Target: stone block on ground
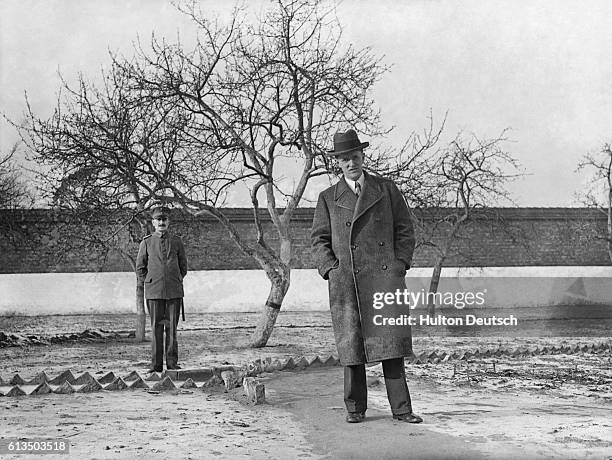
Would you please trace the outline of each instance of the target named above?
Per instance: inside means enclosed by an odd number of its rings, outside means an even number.
[[[96,380],[94,379],[84,384],[77,390],[75,390],[79,393],[87,393],[94,392],[102,390],[102,385]]]
[[[164,378],[156,383],[151,388],[151,390],[156,391],[169,391],[178,390],[174,383],[172,381],[168,376],[165,376]]]
[[[515,353],[512,355],[516,357],[521,357],[526,356],[528,355],[528,351],[526,348],[522,347],[523,348],[517,348]]]
[[[189,378],[183,382],[180,386],[180,388],[185,389],[194,388],[198,387],[197,386],[194,381],[190,378]]]
[[[25,380],[18,374],[15,374],[11,379],[9,382],[10,385],[22,385],[26,384]]]
[[[138,372],[134,370],[127,375],[128,376],[123,377],[123,380],[126,382],[130,381],[134,381],[141,378]]]
[[[39,385],[44,382],[46,383],[49,382],[49,378],[44,371],[43,371],[39,373],[28,382],[28,384],[33,385]]]
[[[223,380],[220,376],[216,375],[213,375],[213,376],[203,382],[202,387],[203,389],[217,386],[222,385],[224,384]]]
[[[51,385],[61,385],[65,382],[72,383],[70,384],[75,383],[75,379],[76,380],[74,376],[70,370],[66,370],[48,382]]]
[[[220,376],[222,372],[227,371],[235,371],[240,369],[233,365],[223,365],[221,366],[217,366],[213,368],[212,369],[214,373]]]
[[[257,359],[247,364],[247,375],[252,376],[253,376],[257,375],[263,371],[263,367],[261,359]]]
[[[338,365],[339,363],[338,359],[331,355],[328,358],[323,361],[323,365],[327,367],[329,366],[330,367]]]
[[[273,366],[271,357],[267,357],[262,360],[262,364],[263,372],[274,372],[275,368]]]
[[[298,369],[305,369],[309,364],[308,360],[304,357],[303,356],[296,360],[295,363],[295,368]]]
[[[121,377],[117,377],[113,382],[107,384],[104,388],[105,390],[112,391],[119,391],[128,388],[128,386],[123,380]]]
[[[117,377],[113,372],[109,372],[97,380],[99,381],[98,382],[102,384],[105,384],[113,382],[117,379]]]
[[[257,405],[265,403],[265,386],[256,379],[252,377],[245,377],[243,381],[243,390],[246,397],[248,401],[252,404]]]
[[[165,371],[164,375],[169,377],[173,380],[185,381],[190,378],[194,381],[205,381],[211,378],[215,373],[213,368],[205,368],[188,369],[168,370]]]
[[[226,390],[229,391],[242,385],[242,381],[244,377],[244,372],[231,370],[233,371],[226,370],[226,371],[221,372],[221,377],[225,386]]]
[[[56,388],[53,392],[57,394],[71,394],[75,392],[75,390],[73,386],[68,381],[64,381],[63,383]]]
[[[153,372],[144,379],[146,381],[153,382],[157,382],[162,380],[161,376],[156,372]]]
[[[73,384],[79,385],[83,385],[97,380],[88,372],[85,372],[82,374],[77,378],[76,378],[74,382],[70,382]]]
[[[5,396],[10,397],[21,396],[25,396],[26,394],[18,385],[14,385],[5,395]]]
[[[139,375],[138,378],[134,380],[130,380],[126,382],[128,383],[130,389],[135,389],[140,388],[145,389],[149,389],[149,386]]]
[[[46,381],[39,383],[39,385],[29,394],[34,395],[50,394],[53,390],[52,389]]]

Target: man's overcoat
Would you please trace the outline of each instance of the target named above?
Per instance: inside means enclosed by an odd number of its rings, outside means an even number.
[[[405,289],[405,274],[410,265],[415,243],[414,232],[407,205],[399,190],[392,181],[365,173],[365,183],[361,194],[358,199],[344,179],[320,193],[313,221],[311,236],[314,255],[320,275],[328,281],[331,314],[335,338],[340,360],[343,365],[352,365],[412,355],[412,342],[410,326],[377,327],[372,324],[374,315],[384,315],[389,312],[409,314],[408,306],[395,304],[379,309],[373,309],[373,295],[378,292],[387,293]]]
[[[145,299],[172,299],[184,297],[183,280],[187,272],[187,261],[184,247],[181,238],[168,233],[160,234],[156,232],[141,240],[136,263],[136,270],[139,284],[145,287]]]

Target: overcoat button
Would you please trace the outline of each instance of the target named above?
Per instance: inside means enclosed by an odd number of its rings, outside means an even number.
[[[351,226],[351,222],[346,222],[346,226],[349,227]]]
[[[382,241],[381,240],[378,244],[380,245],[378,246],[384,246],[385,243]]]
[[[387,265],[382,265],[382,269],[385,270],[388,268]]]
[[[354,269],[354,273],[357,274],[359,273],[359,269]]]
[[[355,250],[356,249],[358,248],[358,245],[354,244],[352,246],[351,244],[351,249]]]

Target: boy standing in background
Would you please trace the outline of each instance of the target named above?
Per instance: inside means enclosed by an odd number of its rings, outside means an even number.
[[[163,368],[163,356],[166,355],[166,369],[180,369],[178,362],[178,352],[177,327],[184,296],[183,279],[187,272],[187,261],[184,247],[180,237],[172,235],[167,231],[170,225],[169,209],[165,207],[156,207],[152,213],[152,223],[155,230],[151,235],[147,235],[140,244],[136,264],[136,269],[139,285],[144,287],[145,297],[153,331],[152,344],[152,365],[148,372],[161,372]]]

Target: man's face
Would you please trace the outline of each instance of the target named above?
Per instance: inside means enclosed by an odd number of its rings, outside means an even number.
[[[170,221],[168,216],[164,215],[158,215],[152,219],[152,223],[156,232],[163,233],[167,231],[170,224]]]
[[[338,163],[345,177],[349,179],[354,181],[358,179],[361,175],[363,170],[363,150],[359,149],[339,155],[337,158]]]

